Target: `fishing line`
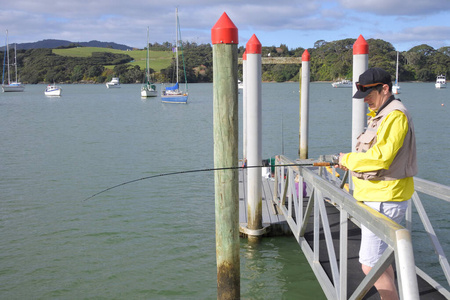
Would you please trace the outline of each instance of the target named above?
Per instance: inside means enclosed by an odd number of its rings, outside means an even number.
[[[226,170],[256,168],[271,167],[271,165],[246,166],[245,166],[230,167],[216,168],[211,168],[190,170],[173,172],[167,173],[163,173],[144,177],[132,180],[115,185],[98,192],[94,194],[83,200],[84,201],[90,200],[98,195],[113,189],[129,184],[136,182],[150,179],[158,177],[168,176],[182,174],[201,172],[218,171]],[[314,163],[312,162],[310,163],[292,164],[288,164],[274,165],[274,167],[297,166],[329,166],[333,164],[329,162],[318,162]]]

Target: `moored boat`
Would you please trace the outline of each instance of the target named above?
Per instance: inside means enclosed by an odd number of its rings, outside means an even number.
[[[149,28],[147,28],[147,46],[146,67],[146,72],[144,80],[144,84],[141,87],[141,97],[155,97],[157,96],[157,92],[155,84],[151,82],[150,70],[149,65]]]
[[[62,88],[53,84],[54,85],[48,85],[45,90],[45,93],[44,91],[45,96],[61,96],[62,90]]]
[[[106,87],[109,88],[120,88],[120,84],[119,79],[118,77],[113,77],[112,80],[106,83]]]
[[[176,75],[176,83],[172,86],[165,87],[164,85],[162,88],[161,97],[161,101],[167,103],[187,103],[188,99],[188,95],[187,80],[185,64],[183,58],[183,66],[185,81],[185,89],[186,90],[182,91],[179,86],[179,75],[178,64],[179,66],[178,50],[179,36],[180,30],[178,16],[178,8],[176,8],[176,43],[174,48],[175,52],[175,59],[176,63],[175,67]],[[183,57],[183,49],[181,46],[181,53]]]
[[[16,44],[15,47],[15,54],[14,58],[15,74],[16,79],[15,81],[11,81],[10,70],[9,47],[8,38],[8,30],[6,30],[6,55],[4,55],[3,71],[2,86],[2,91],[5,92],[23,92],[25,88],[25,87],[22,83],[18,81],[17,77],[18,77],[17,67],[16,48]],[[4,73],[5,75],[5,71],[7,72],[7,78],[5,78]],[[8,68],[5,70],[5,66]]]
[[[344,79],[345,80],[342,80],[335,82],[332,83],[332,87],[337,88],[351,88],[352,86],[352,81]]]
[[[22,83],[18,82],[12,82],[9,84],[2,85],[2,88],[3,92],[23,92],[25,88],[25,87]]]
[[[396,77],[395,84],[392,86],[392,90],[393,94],[400,94],[400,87],[398,81],[398,65],[399,53],[397,50],[396,70]]]
[[[446,76],[442,74],[438,76],[437,77],[435,85],[435,88],[441,89],[442,88],[446,88]]]

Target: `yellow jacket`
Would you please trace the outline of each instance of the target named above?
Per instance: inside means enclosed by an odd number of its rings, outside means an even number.
[[[389,113],[381,123],[377,130],[377,141],[370,149],[365,152],[355,152],[349,153],[342,157],[341,164],[351,170],[357,172],[364,172],[375,171],[383,169],[388,169],[402,145],[408,130],[408,120],[405,114],[400,111],[396,110]],[[414,186],[413,177],[408,177],[396,180],[366,180],[357,178],[353,176],[354,190],[353,196],[359,201],[404,201],[410,199],[414,191]],[[368,116],[374,117],[376,112],[371,110]]]

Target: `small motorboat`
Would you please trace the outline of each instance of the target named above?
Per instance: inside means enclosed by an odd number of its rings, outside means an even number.
[[[113,77],[111,81],[106,83],[106,87],[109,88],[120,88],[120,84],[119,79],[118,77]]]
[[[332,83],[332,87],[337,88],[351,88],[352,86],[352,82],[351,80],[347,80],[345,79],[340,81],[334,82]]]
[[[45,96],[61,96],[62,90],[62,88],[53,84],[54,85],[48,85],[45,90],[45,93],[44,91]]]
[[[444,88],[446,88],[446,76],[441,74],[442,75],[437,76],[436,82],[435,84],[435,88],[439,89]]]

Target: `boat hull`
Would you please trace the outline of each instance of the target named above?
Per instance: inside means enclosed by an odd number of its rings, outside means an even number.
[[[188,95],[186,94],[182,94],[180,95],[162,95],[161,97],[161,101],[164,103],[180,103],[182,104],[187,103],[188,99]]]
[[[13,84],[9,85],[2,85],[2,91],[5,92],[23,92],[25,88],[25,86],[21,84]]]
[[[156,86],[152,84],[146,84],[148,85],[143,85],[141,89],[141,97],[157,97],[158,93],[157,94]]]
[[[141,97],[157,97],[157,91],[141,90]]]
[[[400,94],[400,88],[401,90],[400,86],[398,86],[394,85],[392,88],[393,95],[394,94]]]
[[[435,88],[439,89],[446,88],[446,84],[444,83],[436,83],[435,86]]]
[[[45,96],[61,96],[62,90],[60,89],[52,89],[54,90],[49,90],[44,92]]]

